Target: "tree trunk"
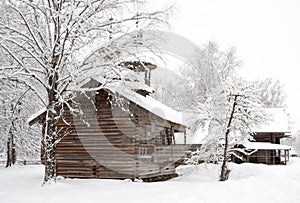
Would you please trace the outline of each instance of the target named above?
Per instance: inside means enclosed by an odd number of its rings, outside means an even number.
[[[228,180],[230,171],[227,167],[227,160],[228,142],[228,138],[230,131],[231,123],[233,119],[236,105],[237,105],[237,97],[240,95],[234,95],[234,100],[232,109],[229,120],[227,126],[225,134],[225,141],[224,148],[223,159],[221,168],[221,172],[219,180],[222,181]]]
[[[55,136],[56,126],[54,123],[56,121],[51,120],[51,118],[50,117],[47,125],[49,125],[48,126],[46,130],[46,134],[43,136],[46,136],[44,143],[45,163],[45,169],[44,182],[46,182],[50,180],[55,180],[56,178],[56,161],[55,146],[56,134]]]
[[[56,143],[58,135],[57,132],[57,124],[59,115],[59,111],[58,92],[59,92],[57,84],[58,76],[58,61],[60,57],[61,52],[60,47],[60,18],[58,14],[54,19],[54,39],[55,43],[52,55],[52,66],[48,74],[48,82],[50,89],[48,89],[48,108],[46,118],[46,127],[44,136],[45,152],[45,170],[44,183],[51,181],[56,181]],[[58,13],[60,10],[59,3],[54,3],[54,8]]]
[[[16,160],[16,158],[15,145],[13,137],[13,134],[10,133],[7,143],[7,160],[6,167],[10,167],[11,165],[15,164]]]
[[[56,181],[56,142],[58,137],[57,130],[57,124],[59,117],[59,105],[57,93],[58,92],[57,83],[58,75],[56,71],[55,73],[56,61],[54,61],[53,66],[53,72],[49,77],[49,86],[51,87],[48,91],[48,100],[49,104],[46,116],[46,125],[43,142],[45,157],[45,168],[44,183],[48,182],[49,181]]]
[[[55,147],[48,147],[45,152],[45,159],[46,157],[45,164],[45,168],[44,183],[48,182],[49,181],[56,180],[56,160]]]
[[[55,97],[49,97],[49,99],[52,98],[51,104],[48,108],[46,118],[46,126],[44,135],[44,139],[43,146],[44,144],[45,162],[45,170],[44,183],[51,180],[56,180],[56,151],[57,131],[57,123],[58,113],[57,103]],[[50,91],[49,95],[52,95],[54,91]]]
[[[12,120],[10,129],[9,130],[9,136],[7,142],[7,160],[6,167],[10,167],[11,165],[15,164],[16,160],[16,155],[14,139],[15,125],[15,124],[14,120]]]

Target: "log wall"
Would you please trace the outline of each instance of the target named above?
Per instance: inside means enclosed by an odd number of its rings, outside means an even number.
[[[175,144],[172,135],[172,128],[178,128],[178,125],[171,123],[160,118],[131,102],[125,100],[119,104],[114,105],[116,102],[112,96],[107,91],[101,90],[95,96],[95,111],[84,97],[78,98],[78,102],[83,110],[83,116],[79,115],[72,115],[68,109],[65,110],[63,119],[60,120],[59,125],[61,140],[56,147],[57,175],[74,178],[149,178],[164,175],[175,174],[174,160],[183,155],[184,155],[184,147],[174,147],[163,150],[167,144]]]

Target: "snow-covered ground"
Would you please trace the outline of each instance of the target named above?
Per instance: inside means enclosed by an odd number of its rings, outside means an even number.
[[[265,203],[270,202],[300,203],[300,158],[292,158],[287,166],[270,166],[262,164],[231,164],[232,172],[229,180],[225,182],[221,182],[217,181],[217,175],[220,167],[212,164],[207,165],[203,164],[197,167],[185,166],[179,168],[178,170],[182,175],[179,177],[168,181],[151,183],[135,182],[128,180],[113,180],[61,179],[56,184],[48,185],[42,187],[43,165],[21,166],[16,166],[7,169],[0,165],[0,202],[6,203],[11,202],[36,202],[40,203],[53,202],[117,202],[173,202],[261,202]]]

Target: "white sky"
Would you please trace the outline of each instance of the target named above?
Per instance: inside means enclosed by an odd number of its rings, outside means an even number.
[[[271,77],[276,79],[280,79],[285,85],[288,96],[287,101],[291,115],[297,120],[298,125],[300,125],[300,114],[297,113],[300,102],[300,97],[298,94],[300,87],[300,0],[294,0],[196,0],[193,1],[189,0],[151,0],[152,5],[158,8],[164,3],[169,2],[175,2],[178,6],[178,11],[171,21],[172,28],[172,32],[183,36],[199,45],[207,43],[209,41],[214,41],[218,43],[221,49],[226,49],[233,46],[237,48],[237,53],[243,63],[242,74],[251,79]]]

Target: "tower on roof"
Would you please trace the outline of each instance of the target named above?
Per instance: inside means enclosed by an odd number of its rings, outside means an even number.
[[[120,64],[120,66],[128,68],[128,69],[132,70],[140,75],[141,79],[144,78],[145,84],[148,84],[146,85],[150,86],[151,76],[151,71],[157,68],[157,66],[156,65],[149,62],[139,61],[125,61]]]

